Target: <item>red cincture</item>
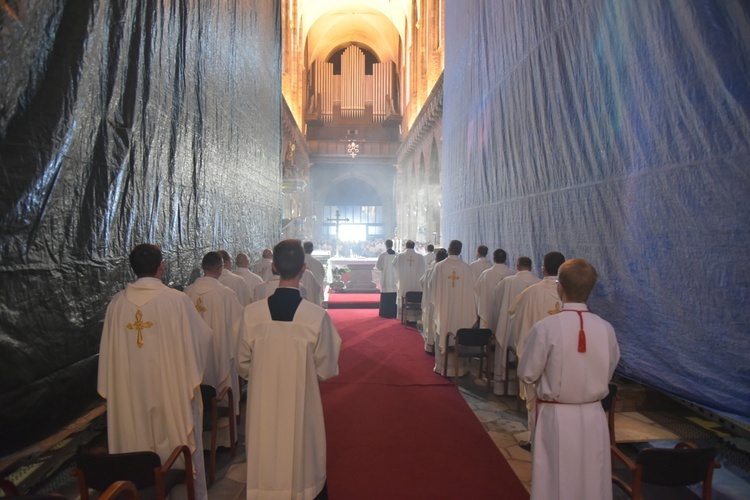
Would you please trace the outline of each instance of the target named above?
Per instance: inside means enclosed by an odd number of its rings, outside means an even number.
[[[578,310],[563,310],[563,312],[569,311],[578,313],[580,321],[580,326],[578,342],[578,352],[582,353],[586,353],[586,339],[584,330],[583,325],[583,319],[582,312],[590,312],[587,310],[580,311]]]

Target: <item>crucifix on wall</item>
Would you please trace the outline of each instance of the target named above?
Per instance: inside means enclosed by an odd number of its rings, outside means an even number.
[[[336,251],[336,257],[340,257],[338,248],[339,230],[339,226],[340,222],[349,222],[349,218],[340,218],[340,210],[337,208],[335,213],[336,217],[334,218],[327,218],[326,221],[331,222],[335,222],[336,226],[336,234],[334,243]]]

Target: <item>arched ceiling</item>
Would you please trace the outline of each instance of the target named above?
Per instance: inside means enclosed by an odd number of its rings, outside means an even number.
[[[409,11],[407,7],[409,0],[299,0],[299,24],[302,29],[303,40],[307,40],[308,54],[309,60],[324,59],[336,48],[353,41],[364,44],[372,49],[381,61],[387,60],[398,61],[399,39],[403,39],[405,26]]]

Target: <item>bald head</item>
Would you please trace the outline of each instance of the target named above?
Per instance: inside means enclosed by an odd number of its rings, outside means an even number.
[[[239,253],[236,257],[236,263],[237,267],[242,268],[249,268],[250,263],[249,258],[246,253]]]
[[[262,258],[267,259],[272,259],[273,257],[273,251],[267,248],[265,249],[264,249],[262,254]]]

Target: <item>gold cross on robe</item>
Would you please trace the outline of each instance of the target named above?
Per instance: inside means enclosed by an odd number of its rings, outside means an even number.
[[[196,310],[200,313],[207,311],[207,308],[203,306],[202,301],[202,297],[198,297],[198,298],[195,305]]]
[[[461,278],[457,275],[455,270],[453,270],[451,275],[447,278],[450,280],[452,280],[452,288],[456,287],[455,286],[456,280],[460,279]]]
[[[143,348],[144,342],[142,332],[143,329],[151,328],[153,325],[153,323],[148,321],[143,323],[142,318],[142,313],[139,308],[136,313],[135,317],[136,319],[135,323],[129,323],[125,326],[131,330],[137,330],[137,344],[139,348]]]
[[[414,260],[413,256],[410,255],[407,260],[409,262],[409,266],[411,267],[413,262],[414,262]]]
[[[559,302],[556,302],[555,304],[555,308],[550,310],[548,310],[548,314],[551,315],[559,313],[561,311]]]

